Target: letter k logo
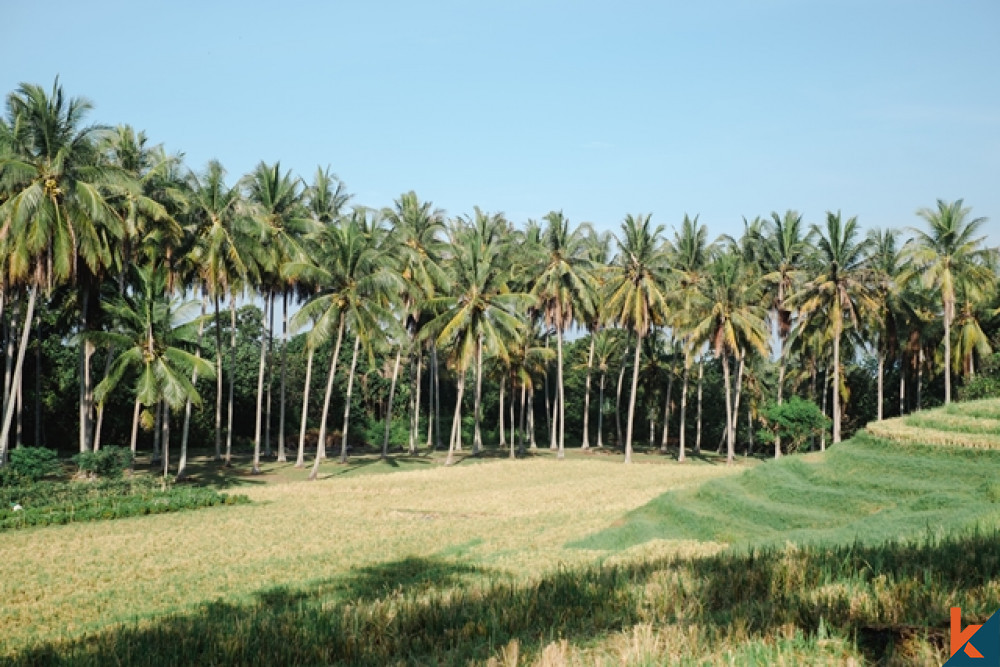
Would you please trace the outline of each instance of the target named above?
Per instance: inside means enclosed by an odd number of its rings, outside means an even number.
[[[985,657],[970,643],[966,642],[983,626],[979,625],[969,625],[963,631],[961,627],[961,608],[953,606],[950,610],[950,644],[951,654],[953,657],[964,644],[964,653],[971,658],[981,658]]]

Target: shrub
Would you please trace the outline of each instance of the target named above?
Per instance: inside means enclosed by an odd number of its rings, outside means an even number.
[[[958,400],[963,401],[1000,397],[1000,354],[995,353],[984,358],[977,374],[973,377],[968,379],[957,391]]]
[[[93,476],[111,478],[120,477],[126,469],[130,468],[133,462],[133,454],[129,448],[108,446],[97,451],[83,452],[73,457],[73,461],[77,464],[79,470]]]
[[[10,451],[9,470],[14,473],[24,481],[29,482],[39,481],[48,475],[58,474],[62,469],[59,463],[57,453],[53,450],[41,447],[21,447]]]
[[[763,410],[764,429],[757,434],[758,440],[764,443],[773,442],[776,436],[780,437],[788,452],[794,452],[810,439],[820,435],[830,426],[830,419],[826,417],[815,403],[794,396],[781,404],[771,403]]]

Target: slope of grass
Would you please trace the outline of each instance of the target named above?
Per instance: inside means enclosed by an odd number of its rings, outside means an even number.
[[[1000,520],[1000,452],[988,447],[946,447],[884,441],[863,433],[816,460],[790,456],[727,479],[717,480],[696,488],[668,492],[632,512],[616,524],[573,545],[582,548],[618,550],[652,539],[691,539],[743,544],[875,541],[912,535],[925,530],[941,532],[973,524],[996,525]],[[935,410],[922,417],[923,423],[941,424],[960,417]],[[937,430],[908,426],[918,436],[933,437]],[[948,432],[957,439],[974,437],[966,434]],[[992,404],[981,402],[980,409]]]

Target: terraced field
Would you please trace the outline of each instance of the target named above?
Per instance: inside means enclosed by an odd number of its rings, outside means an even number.
[[[904,443],[934,444],[989,449],[1000,449],[1000,401],[989,399],[963,403],[955,403],[943,408],[919,412],[899,418],[870,423],[866,428],[868,432],[877,437]]]

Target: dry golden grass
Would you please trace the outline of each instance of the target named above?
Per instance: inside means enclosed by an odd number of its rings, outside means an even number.
[[[433,555],[483,567],[502,577],[532,578],[559,566],[594,562],[602,553],[563,547],[606,526],[620,515],[667,491],[745,469],[692,463],[630,466],[600,461],[537,461],[495,462],[465,467],[326,479],[318,482],[274,483],[242,490],[255,501],[253,505],[214,508],[195,512],[27,530],[4,535],[0,552],[5,568],[0,583],[0,626],[8,651],[39,642],[71,638],[113,624],[185,610],[205,601],[248,599],[253,593],[278,586],[296,587],[345,575],[352,567]],[[635,552],[636,557],[675,550],[687,553],[714,552],[719,546],[689,542],[648,544]]]

